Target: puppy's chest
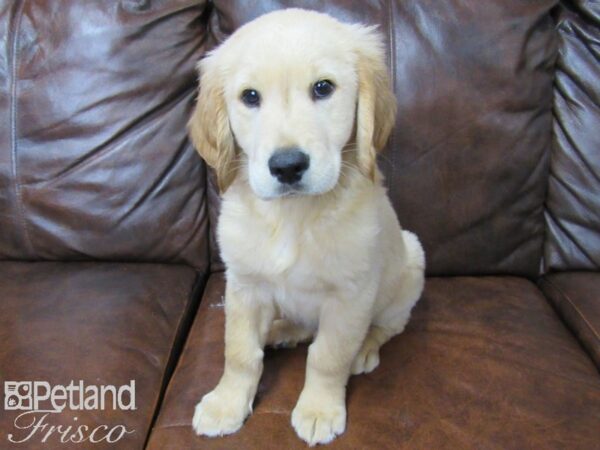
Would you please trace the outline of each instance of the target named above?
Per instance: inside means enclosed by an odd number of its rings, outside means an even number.
[[[280,223],[275,226],[261,224],[248,230],[246,235],[235,233],[223,233],[222,238],[223,257],[229,268],[241,275],[255,278],[257,282],[270,283],[276,286],[284,286],[289,289],[295,288],[309,290],[328,289],[330,284],[335,282],[334,266],[339,265],[337,261],[341,258],[338,242],[339,238],[326,228],[312,227],[304,223]]]
[[[265,297],[275,301],[282,315],[311,327],[316,324],[323,301],[334,292],[339,282],[335,270],[339,256],[331,236],[326,240],[321,230],[315,230],[299,224],[290,223],[271,228],[264,225],[253,230],[246,237],[235,233],[221,233],[223,257],[228,269],[247,282],[260,287]]]
[[[378,223],[375,213],[360,210],[348,217],[312,215],[312,219],[301,214],[301,210],[269,215],[268,210],[264,215],[253,213],[232,203],[224,205],[218,231],[222,255],[228,271],[241,282],[254,285],[262,290],[264,297],[274,299],[284,315],[307,324],[315,323],[322,304],[328,298],[351,295],[353,287],[359,287],[361,276],[370,271],[373,261],[374,243],[378,241]]]

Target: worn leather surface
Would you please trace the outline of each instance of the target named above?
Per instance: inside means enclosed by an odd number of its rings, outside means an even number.
[[[539,284],[545,294],[594,361],[600,372],[600,272],[565,272],[548,274],[541,279]]]
[[[60,434],[54,433],[41,443],[44,430],[40,430],[24,443],[12,445],[7,436],[13,433],[13,440],[21,440],[30,433],[31,429],[17,430],[13,422],[21,411],[6,411],[3,404],[0,413],[0,445],[2,449],[116,448],[133,450],[143,448],[154,412],[158,405],[162,386],[174,361],[186,323],[185,319],[195,304],[194,288],[198,276],[190,267],[174,265],[86,263],[14,262],[0,262],[0,387],[7,381],[46,381],[53,385],[68,385],[71,380],[82,380],[88,385],[124,385],[135,379],[137,411],[114,411],[111,406],[104,410],[74,411],[67,409],[46,418],[47,427],[59,425],[76,429],[80,424],[91,427],[123,425],[133,431],[116,444],[98,443],[69,444],[60,442]],[[30,424],[26,418],[20,424]],[[101,429],[98,436],[104,436]]]
[[[600,52],[598,47],[600,40],[600,3],[592,1],[574,0],[565,4],[558,16],[559,55],[556,67],[555,84],[553,142],[547,204],[545,213],[547,234],[545,249],[545,265],[548,270],[598,270],[600,265],[600,134],[597,130],[600,122]]]
[[[379,25],[387,43],[399,113],[394,131],[380,164],[386,176],[391,198],[404,227],[417,233],[424,244],[430,275],[502,273],[537,275],[540,265],[544,227],[543,210],[551,132],[551,108],[553,68],[556,52],[554,24],[549,12],[556,2],[552,0],[445,1],[423,0],[361,2],[341,0],[317,2],[307,0],[251,2],[236,0],[215,0],[215,11],[209,23],[213,42],[220,42],[242,24],[268,11],[293,6],[321,10],[345,21]]]
[[[76,1],[15,0],[0,5],[0,259],[119,260],[185,262],[201,270],[207,266],[207,216],[205,200],[205,168],[187,140],[185,126],[191,110],[196,86],[195,63],[203,53],[206,37],[205,0],[180,0],[170,1],[132,0],[84,2]]]
[[[218,198],[200,160],[187,141],[185,127],[196,89],[195,61],[239,26],[264,12],[286,6],[317,8],[344,20],[378,24],[385,35],[399,109],[395,131],[380,162],[402,225],[418,233],[426,248],[430,274],[537,274],[542,253],[544,199],[550,146],[552,150],[551,175],[546,207],[546,268],[598,270],[598,172],[596,127],[598,103],[597,72],[598,9],[594,1],[572,0],[551,14],[559,23],[558,38],[550,12],[556,0],[495,0],[311,1],[101,0],[96,2],[17,0],[0,4],[0,259],[180,261],[203,271],[210,261],[219,269],[214,232],[207,241],[207,230],[217,222]],[[577,337],[597,364],[598,274],[547,275],[540,285],[571,330],[567,329],[534,285],[518,277],[432,278],[406,332],[383,348],[381,366],[372,374],[350,380],[348,430],[330,448],[545,448],[600,449],[600,377]],[[91,424],[124,424],[136,431],[114,448],[142,448],[192,310],[196,271],[179,265],[0,262],[0,384],[8,380],[45,380],[58,385],[80,378],[87,383],[120,385],[136,379],[136,412],[64,412],[51,418],[54,425]],[[289,417],[303,383],[306,349],[270,351],[253,415],[239,434],[221,439],[196,438],[190,425],[195,403],[216,384],[223,366],[222,276],[213,275],[150,441],[149,448],[305,448],[292,431]],[[5,446],[15,415],[0,409],[0,446]],[[52,438],[45,445],[19,445],[24,448],[67,448]],[[554,93],[551,88],[557,51],[557,73]]]
[[[354,377],[349,382],[347,431],[327,448],[338,449],[447,449],[466,448],[507,449],[588,449],[599,448],[598,433],[600,426],[600,378],[593,364],[532,282],[512,277],[428,278],[423,299],[418,304],[406,331],[383,347],[380,366],[371,374]],[[268,351],[254,411],[240,432],[231,436],[213,439],[195,436],[190,425],[196,402],[215,386],[222,372],[224,322],[222,302],[224,283],[222,276],[212,275],[188,341],[166,394],[162,409],[149,442],[149,449],[180,448],[224,449],[302,449],[307,447],[295,435],[290,423],[290,416],[303,384],[306,348]]]

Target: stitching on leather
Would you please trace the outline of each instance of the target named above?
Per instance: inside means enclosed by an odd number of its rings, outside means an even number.
[[[390,80],[392,84],[392,88],[395,95],[396,77],[396,72],[395,68],[396,60],[395,35],[395,24],[394,15],[393,0],[388,0],[387,4],[388,6],[388,13],[389,21],[388,19],[389,59],[390,68],[389,68],[391,75]],[[393,151],[395,147],[396,137],[395,125],[389,138],[388,147],[389,151]],[[395,170],[391,170],[388,175],[389,179],[388,186],[394,186]],[[392,160],[391,155],[389,160]],[[392,169],[394,165],[392,162]]]
[[[555,283],[546,278],[544,281],[549,285],[563,297],[570,305],[574,309],[581,319],[587,326],[596,338],[600,341],[600,335],[589,321],[588,321],[580,310],[573,302],[569,297],[569,296],[565,294],[563,290],[558,287]]]
[[[396,77],[395,65],[396,63],[395,32],[395,23],[393,11],[393,0],[388,0],[388,12],[389,16],[388,31],[390,53],[389,57],[390,63],[391,78],[392,86],[395,91]]]
[[[25,210],[22,197],[21,185],[19,171],[17,137],[17,84],[19,53],[19,32],[23,11],[24,3],[20,2],[17,6],[14,19],[14,25],[11,30],[9,47],[11,55],[10,88],[10,122],[12,167],[14,182],[15,199],[19,217],[19,221],[22,228],[25,243],[31,256],[34,254],[33,247],[30,237],[28,226],[25,217]]]
[[[555,25],[554,41],[555,47],[553,52],[554,58],[552,69],[552,80],[549,107],[551,117],[550,130],[550,134],[547,151],[548,158],[546,170],[545,174],[545,178],[542,208],[542,237],[540,265],[538,269],[538,275],[543,276],[550,270],[551,260],[551,254],[548,258],[546,252],[551,253],[552,249],[549,245],[549,228],[547,214],[552,215],[548,203],[550,196],[550,179],[552,175],[552,163],[555,157],[555,143],[557,140],[556,125],[561,126],[560,122],[555,112],[556,100],[559,89],[557,82],[557,76],[559,68],[559,64],[561,43],[561,37],[558,23],[553,14],[553,10],[564,9],[564,4],[560,3],[553,6],[547,13]]]

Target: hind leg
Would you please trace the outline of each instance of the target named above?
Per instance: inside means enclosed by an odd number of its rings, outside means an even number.
[[[411,311],[421,295],[424,285],[424,253],[415,235],[406,231],[402,231],[404,240],[407,263],[400,275],[393,276],[389,274],[383,283],[379,305],[385,305],[375,316],[361,347],[352,364],[351,372],[353,375],[372,372],[379,364],[379,348],[395,335],[403,331],[410,317]]]
[[[379,348],[392,337],[395,333],[388,329],[375,325],[371,325],[368,332],[358,353],[354,359],[351,368],[351,373],[355,375],[372,372],[379,364]]]
[[[397,304],[392,304],[376,317],[371,325],[362,345],[353,362],[351,372],[354,375],[372,372],[379,364],[379,353],[380,347],[397,334],[400,334],[404,329],[410,317],[412,307],[416,302],[416,300],[407,305]]]
[[[275,319],[272,324],[267,339],[267,346],[276,347],[283,347],[285,348],[294,347],[299,343],[307,342],[312,339],[313,335],[312,331],[286,319]]]

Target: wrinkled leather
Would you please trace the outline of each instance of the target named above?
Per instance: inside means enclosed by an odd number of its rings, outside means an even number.
[[[0,386],[4,386],[4,381],[46,381],[52,384],[68,385],[71,380],[82,380],[87,384],[110,384],[119,386],[136,380],[136,411],[103,410],[73,411],[67,409],[50,417],[47,423],[64,426],[86,424],[92,428],[102,424],[112,426],[122,424],[134,432],[119,441],[119,446],[94,443],[93,448],[130,449],[143,448],[154,412],[158,405],[162,387],[166,380],[185,329],[186,319],[195,305],[194,287],[197,282],[196,272],[189,267],[173,265],[82,263],[36,263],[0,262]],[[46,445],[32,439],[23,444],[10,445],[6,435],[13,433],[16,439],[25,435],[14,428],[13,422],[18,413],[2,409],[0,416],[1,449],[74,448],[58,442],[56,436],[49,438]]]
[[[549,274],[540,279],[540,286],[545,294],[569,327],[576,336],[593,360],[600,372],[600,272],[566,272]]]
[[[535,285],[523,279],[507,277],[428,278],[423,299],[418,303],[406,330],[383,347],[380,366],[371,374],[351,378],[348,390],[348,420],[346,432],[326,448],[334,449],[449,449],[464,448],[519,449],[597,449],[600,422],[600,379],[595,367],[563,325]],[[191,427],[194,406],[201,397],[215,386],[222,372],[224,323],[223,304],[224,279],[214,274],[210,279],[195,322],[169,387],[159,416],[149,441],[148,449],[181,448],[226,449],[303,449],[307,446],[296,437],[290,423],[290,415],[303,385],[306,348],[268,351],[253,413],[238,433],[220,438],[196,437]]]
[[[398,107],[398,118],[387,149],[380,160],[391,198],[403,226],[419,235],[425,247],[428,273],[437,275],[506,273],[534,276],[539,273],[544,231],[543,210],[550,145],[553,64],[557,53],[554,26],[550,12],[556,1],[445,1],[424,0],[359,2],[343,0],[316,2],[306,0],[251,2],[236,0],[214,0],[215,12],[211,18],[210,33],[215,43],[220,42],[241,25],[268,11],[293,6],[324,11],[344,21],[379,25],[387,44]]]
[[[599,11],[594,1],[572,0],[553,10],[555,0],[350,1],[126,0],[98,2],[18,0],[0,4],[0,259],[117,260],[183,262],[199,269],[222,270],[214,233],[218,215],[218,193],[184,134],[196,87],[195,62],[242,24],[267,11],[290,5],[317,8],[345,21],[378,24],[385,37],[399,110],[397,124],[380,164],[401,222],[424,240],[430,274],[537,274],[542,254],[544,200],[551,144],[551,174],[546,207],[546,269],[598,268],[598,171],[596,130],[598,102],[596,45]],[[598,449],[600,422],[600,377],[576,337],[598,364],[598,324],[597,274],[550,274],[539,283],[573,335],[531,282],[513,277],[431,278],[406,332],[383,347],[381,365],[373,374],[351,378],[348,399],[348,430],[330,448],[551,448]],[[137,431],[118,448],[142,448],[193,312],[196,273],[188,267],[141,264],[0,262],[0,380],[41,379],[63,384],[76,376],[88,382],[121,384],[136,379],[138,411],[77,414],[81,423],[125,423]],[[190,426],[195,403],[216,384],[223,368],[223,277],[213,274],[150,439],[149,448],[306,448],[290,428],[290,414],[303,384],[306,349],[268,351],[254,413],[238,434],[217,440],[195,437]],[[3,447],[14,416],[0,411]],[[71,425],[74,415],[64,411],[58,424]],[[557,82],[551,92],[557,51]],[[66,448],[48,443],[44,448]]]
[[[207,267],[207,216],[205,200],[205,168],[188,141],[185,126],[192,107],[197,78],[194,65],[203,53],[206,37],[205,0],[179,0],[164,2],[149,0],[132,0],[85,2],[77,1],[16,0],[2,3],[0,10],[0,32],[3,38],[0,54],[0,259],[79,260],[83,259],[185,262],[201,270]]]
[[[559,56],[557,60],[555,82],[553,142],[547,204],[545,213],[547,236],[544,255],[546,268],[550,270],[600,270],[600,134],[597,127],[600,122],[600,4],[592,1],[576,0],[565,4],[558,17]]]

